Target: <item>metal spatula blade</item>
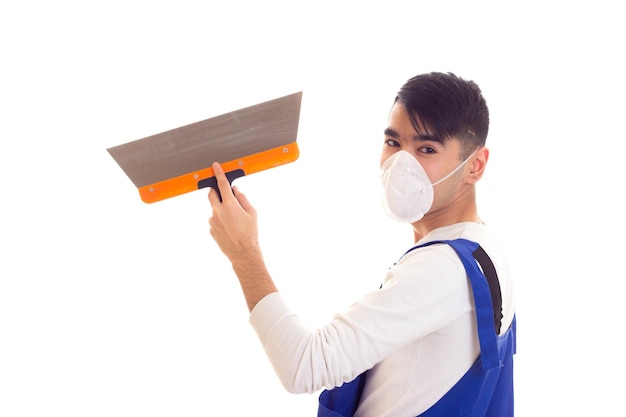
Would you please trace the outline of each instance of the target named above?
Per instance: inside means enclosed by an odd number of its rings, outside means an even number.
[[[295,161],[299,155],[297,136],[301,104],[302,92],[293,94],[234,111],[107,149],[111,155],[138,189],[142,200],[147,204],[206,187],[216,187],[211,166],[212,162],[220,162],[232,183],[235,178]]]

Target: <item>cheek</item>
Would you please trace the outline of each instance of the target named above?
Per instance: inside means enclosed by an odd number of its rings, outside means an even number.
[[[381,169],[383,164],[394,152],[393,148],[392,148],[388,146],[384,146],[381,152],[379,166]]]

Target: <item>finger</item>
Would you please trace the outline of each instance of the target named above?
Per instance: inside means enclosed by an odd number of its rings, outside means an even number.
[[[252,205],[247,198],[243,193],[239,191],[237,187],[233,187],[233,193],[240,204],[245,211],[250,213],[255,211],[254,207]]]
[[[210,188],[208,195],[208,197],[210,204],[213,208],[217,206],[217,205],[221,203],[220,197],[220,193],[215,189],[214,188]]]
[[[230,183],[224,172],[224,171],[220,164],[215,161],[212,166],[217,182],[218,187],[223,201],[226,199],[230,199],[234,198]]]

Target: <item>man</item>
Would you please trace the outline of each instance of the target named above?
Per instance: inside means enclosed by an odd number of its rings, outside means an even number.
[[[478,215],[475,187],[485,171],[489,155],[485,145],[489,122],[488,108],[478,85],[451,74],[429,73],[413,77],[401,88],[394,102],[384,134],[381,162],[385,210],[393,219],[412,224],[416,244],[438,241],[409,251],[390,268],[380,288],[365,295],[326,325],[314,330],[304,327],[282,298],[268,272],[258,243],[256,212],[245,196],[235,188],[231,190],[219,163],[213,166],[223,201],[213,189],[208,195],[214,214],[209,221],[212,236],[232,263],[251,313],[250,319],[281,381],[289,392],[312,392],[326,388],[320,397],[320,416],[354,415],[360,417],[473,415],[508,416],[513,414],[512,359],[514,348],[514,297],[510,274],[498,242]],[[472,256],[478,258],[478,252],[484,253],[479,270]]]

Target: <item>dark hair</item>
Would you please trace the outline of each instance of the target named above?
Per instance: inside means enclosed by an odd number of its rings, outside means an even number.
[[[453,138],[460,140],[462,145],[462,159],[468,156],[476,149],[485,145],[489,126],[489,112],[486,102],[478,85],[472,81],[465,80],[451,73],[432,72],[415,76],[407,81],[402,87],[395,98],[394,103],[399,102],[405,106],[413,125],[417,132],[424,133],[436,137],[445,142]]]

